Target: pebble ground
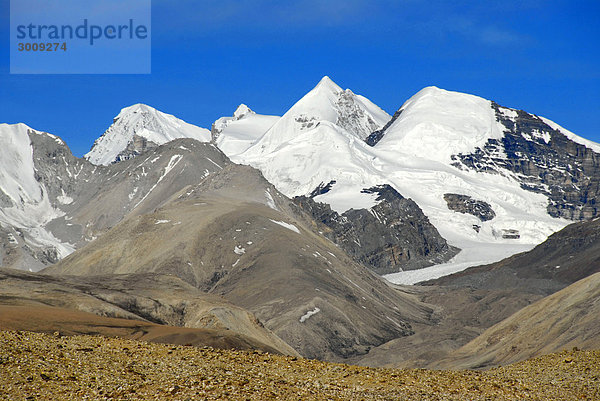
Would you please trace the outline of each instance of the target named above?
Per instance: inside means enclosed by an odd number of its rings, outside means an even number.
[[[379,369],[329,363],[257,352],[230,351],[186,346],[173,346],[94,336],[65,337],[58,334],[2,331],[0,335],[0,400],[15,400],[226,400],[533,400],[600,400],[600,351],[570,350],[487,371],[447,371]]]

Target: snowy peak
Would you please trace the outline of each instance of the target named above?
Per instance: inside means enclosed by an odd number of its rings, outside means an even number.
[[[233,117],[222,117],[216,120],[212,125],[211,129],[211,133],[212,141],[216,141],[220,135],[230,123],[241,120],[241,119],[255,115],[257,114],[246,105],[241,103],[237,108],[233,114]]]
[[[248,106],[244,104],[240,104],[234,113],[233,116],[235,120],[238,120],[248,115],[255,114]]]
[[[9,207],[13,206],[22,209],[26,203],[32,203],[36,204],[42,200],[43,194],[38,183],[35,178],[35,169],[33,163],[33,151],[29,137],[30,132],[40,133],[33,130],[26,125],[21,123],[12,125],[6,124],[0,124],[0,143],[2,143],[0,150],[0,206],[5,207]]]
[[[210,132],[206,129],[195,126],[177,118],[172,115],[161,112],[147,105],[141,104],[136,104],[125,108],[114,118],[113,123],[101,137],[96,140],[90,152],[83,156],[95,165],[106,165],[131,158],[149,149],[178,138],[190,138],[205,142],[210,141]]]
[[[288,112],[284,114],[282,121],[286,119],[292,118],[300,123],[300,129],[310,127],[310,124],[301,124],[310,120],[317,121],[327,121],[335,123],[337,119],[337,112],[335,105],[339,96],[343,91],[339,86],[332,81],[329,77],[325,76],[318,84],[295,104]]]
[[[481,147],[490,139],[500,139],[503,135],[504,127],[496,121],[495,113],[491,106],[491,101],[472,95],[444,90],[432,86],[423,89],[409,99],[399,110],[395,115],[395,119],[381,135],[381,140],[377,143],[376,147],[394,152],[399,151],[408,155],[445,162],[449,161],[452,155],[473,151],[476,147]]]
[[[212,140],[228,157],[232,157],[247,150],[250,147],[270,129],[280,118],[279,116],[273,116],[257,114],[244,104],[240,104],[235,111],[232,116],[222,117],[216,120],[212,125],[211,132]]]
[[[316,86],[289,109],[284,115],[261,139],[255,146],[258,153],[272,150],[287,142],[311,132],[315,134],[326,126],[337,132],[362,140],[368,136],[374,131],[383,127],[390,118],[388,114],[366,98],[355,94],[349,89],[344,90],[325,75]]]
[[[356,136],[364,138],[374,130],[382,127],[390,118],[388,114],[365,97],[355,94],[349,89],[344,90],[326,75],[313,89],[292,107],[288,113],[296,115],[304,114],[320,121],[328,121],[345,129]]]
[[[313,90],[323,90],[328,91],[332,93],[337,93],[342,91],[342,88],[335,83],[330,77],[326,76],[324,76],[319,82]]]
[[[446,162],[454,155],[472,152],[479,148],[483,148],[491,140],[501,140],[509,128],[501,120],[515,125],[518,119],[531,118],[548,126],[543,129],[547,131],[555,130],[574,142],[583,145],[596,152],[600,152],[600,145],[580,137],[547,119],[521,111],[501,106],[492,101],[473,95],[441,89],[433,86],[422,89],[405,102],[384,128],[377,132],[366,142],[383,150],[401,151],[406,154]],[[548,144],[549,132],[532,132],[532,138],[543,138]]]
[[[265,177],[287,196],[316,194],[315,201],[326,203],[340,215],[351,209],[372,209],[373,200],[362,191],[386,183],[406,198],[413,199],[450,245],[463,249],[456,262],[445,267],[452,269],[499,259],[538,243],[573,219],[590,218],[596,214],[589,197],[581,196],[576,187],[583,183],[593,183],[600,171],[600,159],[592,152],[596,145],[583,140],[550,122],[522,111],[501,107],[490,101],[477,96],[445,90],[433,86],[424,88],[407,100],[391,118],[366,99],[340,87],[326,77],[301,99],[252,147],[234,158],[235,162],[249,164],[260,169]],[[595,184],[585,184],[591,193],[600,194]],[[477,253],[481,246],[485,253]]]
[[[19,248],[26,249],[40,260],[44,259],[54,261],[59,257],[66,257],[73,249],[69,244],[59,240],[45,228],[46,223],[64,214],[51,201],[49,190],[41,180],[39,160],[35,155],[40,146],[34,146],[34,142],[43,143],[57,155],[69,150],[61,139],[53,135],[32,129],[24,124],[0,124],[0,195],[0,241],[4,244],[0,249],[0,264],[20,268],[37,268],[39,263],[28,254],[24,259],[20,256]],[[52,161],[55,165],[63,162],[55,155]],[[6,257],[7,253],[13,256]]]
[[[131,114],[142,113],[158,113],[158,111],[152,107],[141,103],[138,103],[131,106],[123,108],[117,117],[117,118]]]

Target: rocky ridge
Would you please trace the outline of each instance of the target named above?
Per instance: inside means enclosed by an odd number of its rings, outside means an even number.
[[[454,165],[459,168],[466,168],[481,172],[512,175],[520,182],[523,189],[548,196],[547,212],[554,217],[561,217],[573,220],[589,220],[598,214],[597,204],[600,199],[600,154],[594,149],[572,140],[557,126],[544,119],[521,110],[508,109],[491,101],[497,120],[505,127],[504,136],[500,139],[489,139],[483,147],[475,149],[472,153],[453,155]]]
[[[315,201],[310,197],[297,197],[293,200],[317,222],[317,229],[337,244],[357,261],[368,267],[378,274],[384,274],[428,266],[448,260],[458,252],[456,248],[449,246],[429,221],[415,202],[405,198],[389,185],[382,185],[363,189],[363,193],[376,194],[376,205],[368,209],[352,209],[340,214],[332,210],[329,205]],[[326,193],[335,182],[331,182],[313,191],[313,196]]]
[[[57,262],[75,250],[95,239],[130,213],[143,213],[157,207],[183,187],[200,181],[229,163],[227,157],[213,145],[190,139],[179,139],[146,151],[145,156],[127,160],[107,166],[96,166],[82,158],[74,157],[66,144],[52,135],[39,132],[28,128],[22,132],[8,126],[10,137],[28,135],[23,140],[29,142],[31,151],[30,162],[22,171],[31,175],[31,180],[35,185],[27,191],[32,193],[9,197],[0,190],[0,197],[5,205],[0,214],[0,238],[5,238],[0,249],[0,259],[2,266],[37,271],[46,266]],[[25,187],[24,179],[20,177],[21,187]]]

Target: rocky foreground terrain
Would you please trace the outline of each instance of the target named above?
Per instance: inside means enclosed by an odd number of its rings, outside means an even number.
[[[445,400],[600,399],[600,351],[582,351],[575,349],[487,371],[447,371],[378,369],[330,363],[252,351],[241,351],[166,345],[96,336],[62,336],[58,333],[46,334],[28,332],[2,331],[0,335],[0,398],[15,400],[99,399],[160,399],[175,400],[198,399],[300,399],[307,400],[372,399]]]

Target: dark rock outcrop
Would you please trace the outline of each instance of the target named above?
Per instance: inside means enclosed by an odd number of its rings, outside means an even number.
[[[362,106],[359,106],[356,102],[356,95],[348,89],[338,94],[336,105],[338,113],[338,117],[335,124],[345,129],[349,132],[354,133],[362,138],[374,130],[380,127],[365,111]]]
[[[482,201],[473,199],[473,198],[467,195],[463,195],[450,193],[445,193],[444,197],[449,209],[460,213],[472,215],[479,218],[482,222],[492,220],[496,215],[489,203]]]
[[[405,198],[389,185],[381,185],[363,190],[364,193],[376,193],[378,203],[370,209],[351,209],[340,215],[324,203],[319,203],[308,197],[296,197],[295,202],[316,221],[321,225],[317,228],[328,238],[332,240],[356,260],[379,274],[385,274],[405,270],[417,269],[437,263],[444,263],[457,253],[457,249],[448,245],[415,202],[410,199]]]
[[[477,148],[473,153],[453,155],[454,166],[478,171],[509,175],[519,180],[523,189],[546,195],[549,199],[547,210],[551,216],[577,220],[586,220],[597,216],[599,212],[597,204],[600,200],[600,155],[589,148],[573,141],[559,131],[552,128],[538,117],[520,110],[509,110],[517,116],[510,117],[502,111],[508,110],[492,102],[498,120],[505,128],[505,135],[500,139],[489,139],[483,148]]]
[[[144,137],[134,135],[132,140],[127,145],[125,149],[118,154],[112,164],[121,162],[127,160],[131,159],[159,146],[158,145]]]
[[[64,143],[59,142],[49,135],[40,135],[30,130],[29,137],[32,146],[36,180],[46,187],[51,204],[64,211],[68,211],[73,199],[78,197],[82,187],[88,183],[94,175],[106,173],[107,169],[103,166],[95,166],[85,159],[75,157]]]
[[[401,114],[403,110],[399,108],[399,110],[395,112],[391,119],[386,124],[384,127],[371,133],[364,141],[370,146],[375,146],[383,137],[388,128],[397,120]]]
[[[326,184],[322,182],[310,193],[309,197],[312,198],[316,197],[316,196],[324,194],[330,191],[332,187],[336,182],[335,180],[331,180],[330,182]]]

